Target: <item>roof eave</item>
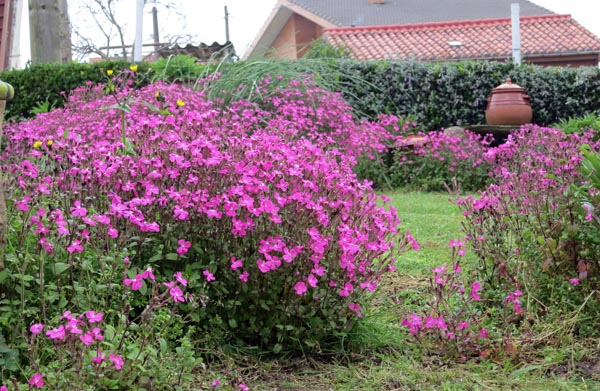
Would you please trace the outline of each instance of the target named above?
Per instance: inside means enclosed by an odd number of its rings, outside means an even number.
[[[319,16],[312,13],[301,7],[286,0],[279,0],[256,37],[252,43],[244,53],[241,60],[246,60],[263,56],[269,49],[285,25],[290,16],[296,13],[317,24],[325,28],[332,28],[337,26],[331,22]]]

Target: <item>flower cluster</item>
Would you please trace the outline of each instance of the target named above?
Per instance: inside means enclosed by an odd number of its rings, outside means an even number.
[[[482,287],[480,281],[474,281],[469,285],[467,278],[462,271],[461,261],[465,254],[466,242],[469,240],[452,239],[448,245],[452,250],[452,266],[443,265],[433,268],[430,284],[430,292],[432,297],[424,314],[413,313],[401,320],[401,325],[408,329],[409,334],[413,335],[421,341],[427,339],[444,349],[446,354],[451,354],[459,352],[480,354],[490,343],[488,329],[482,323],[483,317],[478,308],[478,302],[482,301],[480,294]]]

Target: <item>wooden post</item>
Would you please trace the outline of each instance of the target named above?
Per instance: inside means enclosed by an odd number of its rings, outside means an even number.
[[[71,42],[68,13],[68,7],[67,0],[29,0],[30,39],[31,53],[31,59],[33,63],[68,63],[72,61]]]
[[[4,270],[5,266],[5,261],[7,242],[7,218],[5,198],[4,176],[2,171],[0,168],[0,271]],[[14,89],[10,84],[0,81],[0,146],[2,142],[2,123],[5,111],[6,101],[14,99]]]

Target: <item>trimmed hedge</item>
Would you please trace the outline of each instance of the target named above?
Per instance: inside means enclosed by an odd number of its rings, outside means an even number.
[[[89,81],[97,83],[106,79],[106,70],[112,69],[117,75],[121,70],[129,69],[131,62],[112,60],[89,64],[85,63],[73,63],[62,65],[57,63],[47,64],[31,64],[22,70],[11,70],[0,73],[0,79],[11,84],[15,89],[15,97],[13,101],[7,103],[7,110],[6,115],[7,119],[14,119],[29,118],[34,116],[33,109],[41,105],[46,105],[50,108],[63,107],[68,92],[76,88],[84,85]],[[148,77],[149,63],[140,63],[136,75],[136,83],[141,86],[149,83]]]
[[[242,95],[246,98],[252,94],[256,82],[266,76],[284,73],[287,78],[298,77],[303,73],[312,75],[318,85],[326,89],[339,91],[352,106],[358,116],[373,119],[382,113],[415,118],[424,129],[433,130],[458,125],[484,124],[487,99],[492,89],[509,77],[517,84],[527,89],[534,113],[533,122],[545,126],[570,118],[600,111],[600,69],[593,67],[571,68],[526,65],[516,66],[511,63],[487,62],[424,63],[414,61],[392,62],[360,62],[348,59],[308,59],[289,61],[262,60],[250,62],[222,63],[195,67],[188,59],[175,58],[154,64],[141,63],[138,73],[141,85],[158,78],[182,82],[191,77],[219,72],[224,83],[214,85],[215,90],[240,91],[236,86],[244,85],[250,92]],[[12,84],[16,91],[16,100],[8,105],[9,118],[32,117],[31,109],[47,100],[57,108],[65,101],[63,91],[68,91],[89,81],[96,82],[102,80],[106,69],[126,69],[130,63],[113,61],[90,64],[71,64],[64,66],[55,64],[31,65],[27,69],[2,72],[0,78]]]
[[[544,67],[529,65],[516,66],[511,63],[488,62],[432,63],[408,62],[391,62],[365,63],[343,60],[338,63],[341,75],[360,75],[366,82],[343,94],[352,106],[369,117],[373,117],[380,113],[388,113],[405,116],[410,115],[426,128],[432,130],[458,125],[484,124],[487,100],[492,89],[509,77],[517,84],[525,88],[530,97],[534,115],[532,122],[545,126],[565,118],[576,117],[600,110],[600,69],[592,67],[573,68],[555,67]]]

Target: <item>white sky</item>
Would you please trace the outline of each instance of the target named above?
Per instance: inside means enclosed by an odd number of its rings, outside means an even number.
[[[195,45],[201,42],[209,44],[215,41],[225,43],[224,5],[228,5],[230,37],[240,58],[258,33],[278,0],[168,0],[177,5],[180,16],[159,6],[158,11],[160,34],[161,40],[168,35],[187,34],[193,36]],[[571,14],[573,18],[600,38],[600,1],[594,0],[530,0],[535,3],[559,14]],[[135,0],[119,0],[123,7],[119,14],[121,23],[126,28],[128,44],[134,41],[135,18]],[[71,23],[81,29],[90,30],[93,23],[83,18],[77,11],[79,4],[86,0],[68,0],[70,9]],[[25,7],[22,20],[21,49],[21,65],[29,58],[29,51],[28,20]],[[152,43],[152,23],[151,12],[153,0],[146,0],[143,34],[145,43]]]

